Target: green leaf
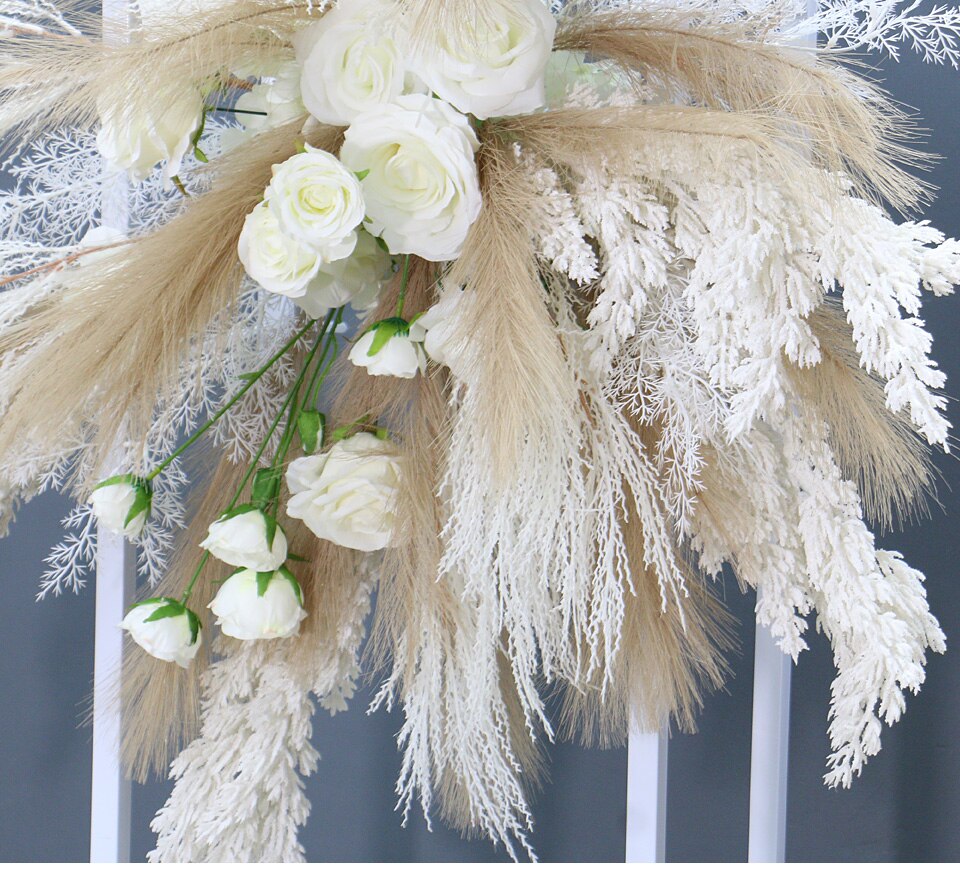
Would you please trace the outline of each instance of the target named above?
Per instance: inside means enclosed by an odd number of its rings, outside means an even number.
[[[282,480],[282,470],[278,467],[265,467],[256,472],[252,489],[252,501],[255,505],[263,507],[274,501],[279,494]]]
[[[178,617],[184,614],[187,610],[179,601],[172,601],[156,609],[150,616],[145,619],[145,622],[153,622],[168,618]]]
[[[205,153],[200,147],[195,145],[193,149],[193,153],[196,159],[202,163],[209,163],[209,159]]]
[[[126,517],[124,524],[124,529],[129,525],[144,511],[149,515],[152,507],[152,493],[149,486],[137,485],[134,500]]]
[[[267,571],[263,572],[257,572],[256,577],[258,597],[263,597],[265,594],[274,575],[272,571]]]
[[[197,615],[191,610],[187,609],[186,613],[191,634],[190,646],[194,645],[197,641],[202,625]]]
[[[251,372],[247,373],[243,373],[236,377],[236,378],[250,382],[256,381],[262,374],[259,372]]]
[[[355,175],[359,181],[363,181],[369,174],[370,170],[368,169],[356,172]]]
[[[313,454],[323,440],[323,432],[325,428],[325,417],[316,410],[306,410],[300,413],[297,424],[298,430],[305,454]]]

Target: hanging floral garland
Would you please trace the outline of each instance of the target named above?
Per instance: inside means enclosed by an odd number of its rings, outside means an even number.
[[[931,489],[930,446],[949,449],[943,385],[919,311],[923,292],[947,295],[960,280],[960,245],[923,222],[893,220],[924,203],[909,120],[847,62],[850,49],[917,49],[931,61],[959,65],[960,12],[869,0],[823,0],[812,17],[794,0],[579,0],[234,0],[134,6],[133,27],[121,40],[70,3],[0,2],[0,126],[13,185],[0,195],[0,511],[7,522],[20,503],[53,486],[77,495],[65,541],[50,554],[42,594],[83,586],[101,529],[135,541],[145,593],[122,623],[133,642],[122,691],[129,765],[136,775],[171,766],[176,788],[154,822],[157,861],[301,860],[297,831],[309,814],[301,780],[316,768],[310,723],[315,700],[333,713],[345,707],[359,678],[361,650],[382,675],[376,706],[402,708],[400,802],[531,856],[528,790],[540,770],[538,746],[562,734],[622,743],[631,727],[691,726],[703,693],[724,683],[731,627],[712,584],[727,563],[757,595],[758,618],[796,660],[812,613],[835,651],[827,785],[848,786],[923,681],[927,651],[942,652],[945,638],[927,606],[922,577],[899,554],[877,549],[872,530],[919,511]],[[563,699],[560,723],[548,718],[545,697]],[[803,36],[821,32],[820,48],[804,48]]]

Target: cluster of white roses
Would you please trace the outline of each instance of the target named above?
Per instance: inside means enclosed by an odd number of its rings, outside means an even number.
[[[394,503],[402,472],[394,444],[381,435],[361,432],[335,442],[326,452],[301,458],[289,464],[286,479],[291,496],[286,510],[289,517],[300,519],[318,537],[347,548],[369,552],[387,547],[395,527]],[[294,574],[285,565],[290,558],[286,534],[268,509],[269,498],[231,509],[210,525],[206,539],[200,545],[207,552],[237,570],[223,581],[209,606],[224,634],[243,640],[283,638],[296,634],[304,617],[303,594]],[[155,657],[187,667],[199,648],[201,623],[196,613],[187,607],[196,576],[181,599],[155,598],[136,603],[121,624],[139,645]],[[132,538],[139,535],[150,512],[150,481],[125,474],[105,481],[92,492],[92,508],[103,528]]]

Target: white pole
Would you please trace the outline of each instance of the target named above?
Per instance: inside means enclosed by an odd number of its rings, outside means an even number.
[[[668,737],[666,727],[658,733],[631,732],[628,742],[626,844],[625,851],[625,861],[629,863],[663,862],[665,857]]]
[[[91,816],[90,821],[90,862],[128,862],[130,858],[130,809],[131,787],[123,772],[120,751],[122,729],[120,709],[116,694],[122,667],[123,632],[119,628],[126,607],[132,599],[135,580],[135,561],[131,548],[122,537],[99,530],[97,547]],[[102,199],[101,216],[103,224],[122,231],[128,228],[128,188],[125,178],[119,176],[105,183]],[[130,10],[128,0],[102,0],[103,39],[109,42],[122,42],[129,38]]]
[[[748,862],[781,863],[785,860],[791,672],[792,660],[782,653],[768,629],[758,624],[756,628],[755,645],[750,787]]]

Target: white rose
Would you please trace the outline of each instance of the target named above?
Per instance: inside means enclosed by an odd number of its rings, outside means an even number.
[[[135,180],[144,180],[158,163],[165,162],[164,177],[168,180],[179,173],[182,161],[190,146],[193,135],[200,126],[203,115],[203,99],[199,92],[190,89],[173,101],[162,101],[154,105],[144,99],[143,105],[129,104],[121,106],[100,107],[101,127],[97,137],[98,150],[108,162],[117,168],[127,170]]]
[[[225,563],[261,572],[277,570],[287,558],[287,541],[282,529],[262,511],[254,508],[247,508],[234,515],[229,513],[209,526],[208,537],[199,545]]]
[[[127,235],[117,229],[107,225],[102,225],[90,228],[79,242],[79,251],[83,253],[77,258],[76,263],[81,266],[92,264],[109,257],[114,247],[128,240]]]
[[[386,547],[390,541],[395,523],[395,504],[401,473],[401,468],[394,444],[368,433],[360,433],[334,444],[327,453],[300,458],[289,465],[286,477],[291,496],[287,508],[287,515],[302,520],[316,536],[346,547],[370,553]]]
[[[334,261],[349,256],[355,248],[357,237],[356,230],[364,218],[364,199],[359,180],[333,155],[308,145],[305,152],[297,154],[273,168],[272,180],[265,193],[265,199],[277,219],[284,234],[317,250],[325,262]]]
[[[381,25],[385,16],[395,4],[386,0],[343,0],[314,24],[294,36],[297,58],[302,64],[301,91],[304,104],[310,113],[321,122],[334,125],[348,125],[360,114],[390,102],[404,92],[406,72],[402,51]]]
[[[454,375],[463,380],[470,350],[461,333],[457,318],[465,293],[461,287],[445,290],[439,302],[410,323],[410,340],[422,342],[427,355],[433,360],[449,368]]]
[[[89,502],[100,526],[113,533],[135,538],[143,532],[151,507],[151,492],[148,484],[131,476],[119,476],[98,485],[93,491]]]
[[[426,356],[420,343],[412,341],[407,332],[406,326],[394,332],[390,332],[394,327],[391,320],[380,323],[379,327],[369,330],[358,339],[349,353],[349,359],[354,365],[365,368],[370,375],[377,376],[387,375],[402,378],[413,378],[426,370]]]
[[[307,286],[320,270],[323,260],[318,252],[284,234],[273,211],[264,202],[257,205],[247,217],[238,241],[238,255],[248,275],[270,292],[290,297],[299,297],[306,293]]]
[[[365,226],[373,235],[382,237],[393,254],[410,253],[436,262],[454,259],[459,255],[470,227],[479,215],[481,204],[479,179],[474,156],[479,144],[469,121],[449,105],[426,95],[408,95],[397,99],[396,103],[358,117],[346,132],[340,157],[351,170],[365,175],[362,184],[368,219]]]
[[[392,274],[392,259],[366,231],[360,230],[354,253],[347,258],[322,265],[317,274],[307,287],[305,295],[297,300],[298,305],[312,318],[321,318],[331,309],[338,308],[348,303],[357,311],[363,313],[375,306],[385,282]]]
[[[129,632],[136,643],[151,655],[161,660],[177,663],[180,667],[188,667],[199,648],[202,640],[199,621],[196,615],[177,601],[170,598],[157,598],[134,605],[119,626]]]
[[[484,119],[493,116],[507,116],[532,112],[545,104],[545,73],[552,49],[557,22],[542,0],[492,0],[489,12],[464,20],[467,32],[460,33],[448,28],[438,28],[432,39],[420,47],[413,65],[416,72],[436,94],[463,112]]]
[[[296,634],[303,619],[307,614],[302,608],[302,591],[294,576],[285,567],[277,571],[260,573],[247,569],[240,570],[228,577],[220,586],[217,594],[209,606],[218,619],[217,623],[226,635],[243,640],[272,639],[289,637]]]

